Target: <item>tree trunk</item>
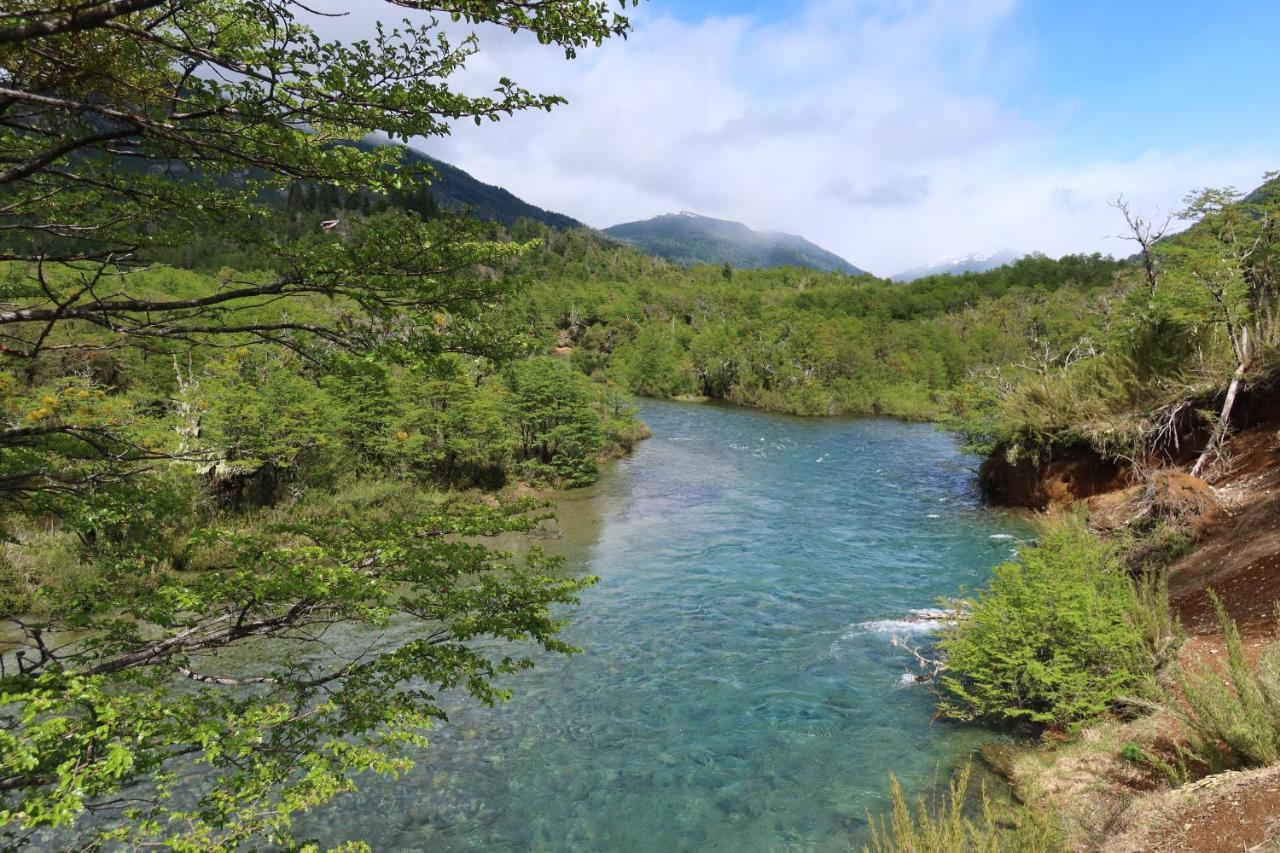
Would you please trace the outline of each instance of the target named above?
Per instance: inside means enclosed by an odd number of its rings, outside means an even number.
[[[1229,418],[1238,392],[1239,386],[1248,366],[1249,337],[1247,327],[1242,331],[1241,345],[1238,351],[1238,363],[1226,395],[1219,419],[1207,444],[1190,472],[1192,476],[1199,476],[1224,437],[1229,424]]]

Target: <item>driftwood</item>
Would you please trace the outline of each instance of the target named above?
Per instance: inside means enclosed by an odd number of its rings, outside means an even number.
[[[924,650],[905,636],[895,634],[890,637],[891,644],[905,651],[914,658],[918,671],[913,677],[916,682],[929,682],[937,679],[949,669],[944,657]],[[962,600],[947,601],[947,608],[917,610],[912,612],[901,621],[912,624],[933,625],[940,627],[954,623],[967,613],[966,603]]]
[[[906,651],[915,658],[920,672],[914,675],[915,682],[928,682],[939,678],[948,668],[944,658],[932,657],[926,654],[917,646],[911,643],[903,637],[895,635],[890,638],[893,645]]]

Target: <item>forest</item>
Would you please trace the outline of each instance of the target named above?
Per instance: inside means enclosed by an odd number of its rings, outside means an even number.
[[[507,697],[506,677],[532,666],[536,652],[577,653],[559,634],[593,576],[572,576],[537,548],[518,556],[483,544],[501,533],[534,531],[547,516],[549,490],[591,485],[605,460],[625,455],[648,435],[631,397],[707,400],[801,416],[874,415],[940,423],[992,466],[1085,450],[1148,485],[1175,462],[1200,475],[1223,463],[1239,397],[1271,385],[1280,370],[1280,184],[1273,175],[1249,197],[1230,189],[1193,191],[1181,215],[1190,228],[1168,238],[1126,207],[1134,257],[1033,255],[991,271],[900,283],[794,267],[761,270],[672,264],[585,229],[486,222],[436,203],[430,161],[403,157],[399,142],[446,135],[450,120],[486,121],[562,103],[505,79],[493,93],[466,95],[450,81],[477,49],[473,37],[453,43],[430,18],[355,44],[323,41],[303,22],[312,11],[297,1],[120,0],[43,4],[22,0],[0,14],[0,140],[0,653],[0,842],[6,847],[308,848],[293,832],[295,816],[355,788],[360,774],[402,775],[446,716],[439,696],[460,689],[486,705]],[[1190,734],[1186,747],[1130,756],[1172,783],[1280,758],[1275,650],[1249,665],[1224,609],[1233,689],[1175,661],[1180,638],[1162,569],[1195,544],[1185,520],[1146,497],[1143,511],[1113,537],[1070,514],[968,599],[935,648],[914,650],[931,665],[943,717],[1068,736],[1094,721],[1176,706]],[[1054,849],[1062,840],[1038,811],[962,816],[963,784],[951,789],[954,811],[901,806],[876,832],[876,849]],[[497,1],[422,4],[466,22],[522,31],[569,57],[630,31],[625,13],[588,0],[528,3]],[[335,654],[328,633],[364,630],[380,640]],[[376,130],[394,144],[350,145]]]

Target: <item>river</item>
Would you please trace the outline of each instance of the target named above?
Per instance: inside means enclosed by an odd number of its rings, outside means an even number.
[[[992,565],[1006,558],[1030,529],[1018,517],[982,505],[969,458],[958,452],[953,438],[931,427],[882,419],[798,419],[716,406],[645,402],[641,414],[655,432],[631,457],[608,466],[598,484],[561,500],[562,550],[569,570],[602,577],[571,616],[566,638],[586,650],[574,658],[553,658],[504,682],[516,695],[493,710],[458,697],[447,702],[452,722],[433,733],[431,747],[404,779],[361,778],[361,789],[308,816],[300,828],[327,845],[361,837],[376,850],[507,851],[845,850],[866,841],[866,814],[884,811],[891,769],[909,792],[928,790],[991,734],[934,720],[927,688],[902,681],[908,662],[889,642],[897,617],[984,582]]]

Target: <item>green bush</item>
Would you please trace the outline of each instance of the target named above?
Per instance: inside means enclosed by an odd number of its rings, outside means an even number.
[[[965,801],[972,767],[968,764],[950,784],[947,795],[930,807],[922,797],[917,802],[914,814],[895,777],[891,777],[893,804],[891,816],[883,820],[869,819],[873,842],[863,853],[1001,853],[1046,853],[1065,849],[1048,822],[1025,807],[1016,807],[998,812],[995,805],[983,789],[980,808],[974,817],[967,813]]]
[[[570,486],[584,485],[594,481],[597,475],[597,459],[607,440],[601,416],[593,404],[593,391],[588,380],[564,362],[553,358],[535,358],[511,364],[505,372],[508,416],[515,425],[518,437],[515,451],[523,473],[532,480],[558,480]]]
[[[1165,572],[1147,571],[1133,585],[1133,601],[1130,612],[1130,619],[1140,636],[1151,667],[1155,670],[1172,661],[1186,635],[1169,601],[1168,578]]]
[[[1227,652],[1225,670],[1206,663],[1196,664],[1178,671],[1175,680],[1182,699],[1170,696],[1168,702],[1187,727],[1192,751],[1215,771],[1240,767],[1264,766],[1280,761],[1280,640],[1271,640],[1252,667],[1248,664],[1238,628],[1217,596],[1210,593],[1225,639]]]
[[[998,565],[988,588],[967,604],[969,613],[944,633],[939,643],[949,669],[941,680],[941,712],[950,718],[1070,726],[1103,713],[1125,694],[1140,686],[1153,670],[1151,656],[1133,616],[1136,595],[1113,546],[1097,537],[1077,518],[1056,523],[1038,545],[1024,550],[1019,560]]]

